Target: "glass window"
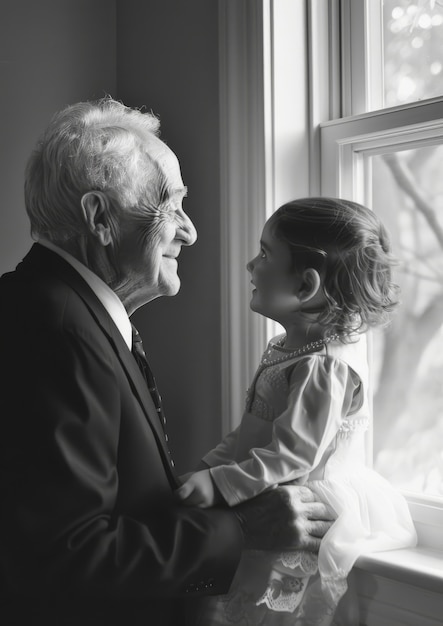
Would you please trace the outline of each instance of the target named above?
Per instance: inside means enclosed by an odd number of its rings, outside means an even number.
[[[398,487],[416,496],[443,499],[443,351],[443,178],[440,171],[443,154],[443,137],[441,131],[442,107],[438,99],[443,95],[443,0],[343,0],[342,11],[343,92],[345,117],[324,124],[322,130],[322,193],[352,198],[369,206],[380,215],[391,233],[395,253],[399,260],[394,276],[401,289],[401,304],[388,331],[373,333],[373,462],[376,469]]]
[[[388,331],[372,333],[373,413],[372,449],[374,468],[406,493],[419,533],[420,543],[434,547],[441,544],[436,532],[443,522],[443,300],[443,178],[441,174],[443,145],[443,0],[342,0],[340,42],[342,53],[342,115],[321,124],[321,194],[350,198],[368,205],[382,217],[392,235],[394,250],[400,262],[395,269],[395,279],[401,287],[401,304]]]
[[[411,492],[443,497],[443,211],[443,178],[441,174],[443,145],[432,145],[366,157],[371,163],[364,169],[371,174],[372,208],[381,216],[391,233],[393,246],[399,261],[394,275],[401,288],[401,304],[388,331],[383,333],[374,333],[374,464],[376,469],[398,487]]]
[[[384,105],[388,107],[443,95],[443,0],[383,0],[384,96]]]

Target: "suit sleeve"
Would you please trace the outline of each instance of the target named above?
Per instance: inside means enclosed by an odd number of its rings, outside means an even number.
[[[339,429],[342,420],[349,410],[356,387],[355,379],[349,367],[343,361],[327,357],[307,357],[296,364],[292,371],[289,383],[289,394],[286,410],[274,420],[271,443],[264,448],[252,448],[247,459],[239,463],[211,468],[211,474],[219,490],[228,504],[234,506],[257,495],[271,486],[305,477],[318,463]]]
[[[203,510],[180,507],[166,488],[164,498],[135,497],[135,502],[126,503],[119,482],[118,466],[121,426],[121,392],[112,355],[103,343],[103,334],[98,327],[91,333],[78,324],[69,328],[61,322],[45,319],[31,328],[22,315],[19,335],[10,332],[15,321],[9,318],[9,332],[1,331],[2,355],[2,419],[0,493],[2,508],[0,537],[3,568],[9,587],[29,595],[61,594],[112,597],[180,596],[196,592],[222,593],[227,590],[237,566],[243,543],[242,531],[235,515],[227,510]],[[137,479],[132,494],[137,494]]]

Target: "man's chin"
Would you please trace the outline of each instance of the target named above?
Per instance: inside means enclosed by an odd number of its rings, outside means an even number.
[[[162,295],[167,296],[173,296],[177,295],[180,290],[181,286],[181,282],[177,277],[177,280],[172,283],[169,283],[165,288]]]

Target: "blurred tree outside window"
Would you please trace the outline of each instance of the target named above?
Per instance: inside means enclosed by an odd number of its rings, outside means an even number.
[[[443,498],[443,170],[443,145],[427,145],[413,149],[366,157],[371,163],[372,207],[382,218],[391,232],[394,250],[400,261],[394,277],[401,288],[401,304],[388,331],[374,334],[375,389],[374,404],[374,467],[396,485],[408,491]],[[390,107],[443,95],[443,0],[383,0],[384,105]]]
[[[443,95],[443,0],[383,0],[383,24],[384,106],[389,107]]]
[[[401,301],[390,327],[382,333],[374,333],[375,390],[374,401],[374,467],[399,488],[428,495],[443,497],[443,198],[443,178],[441,170],[443,159],[443,145],[437,145],[372,157],[373,183],[373,208],[382,218],[391,233],[392,245],[400,262],[394,271],[394,278],[401,288]]]

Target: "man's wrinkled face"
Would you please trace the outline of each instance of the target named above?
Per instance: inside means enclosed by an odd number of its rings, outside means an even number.
[[[124,217],[121,222],[120,240],[118,257],[121,272],[131,283],[142,301],[138,302],[138,306],[158,297],[175,295],[181,286],[178,274],[178,258],[182,245],[192,245],[197,239],[196,231],[190,219],[183,210],[183,201],[187,192],[182,180],[179,163],[174,153],[157,137],[151,136],[148,141],[147,149],[150,159],[154,162],[157,173],[155,183],[159,190],[158,198],[153,202],[153,206],[141,206],[136,214],[131,214]]]

